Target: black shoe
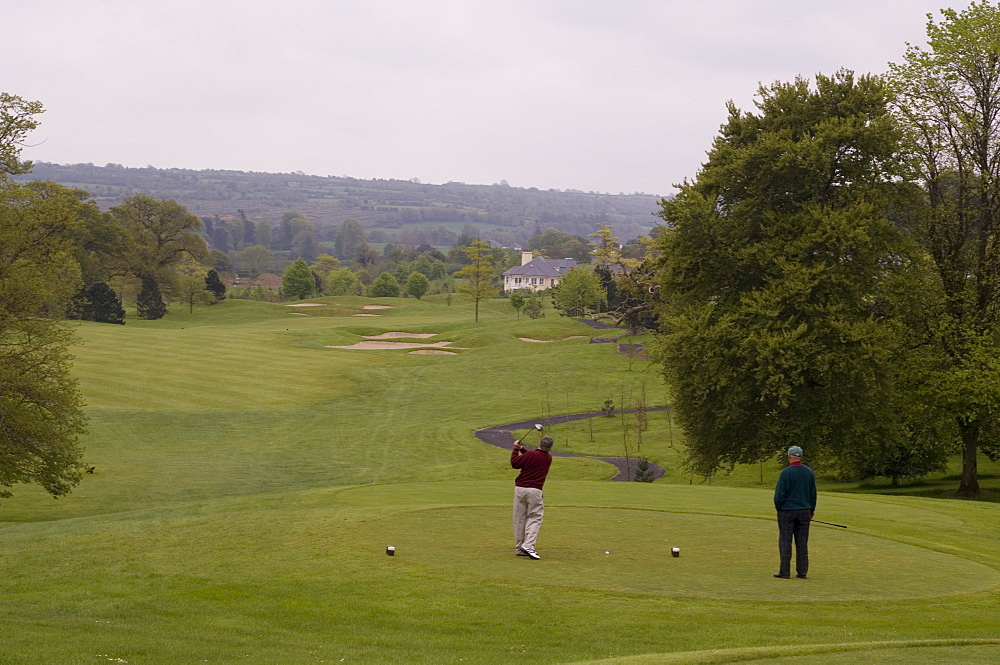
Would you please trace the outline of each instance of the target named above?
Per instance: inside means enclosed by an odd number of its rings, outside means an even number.
[[[805,574],[797,574],[796,577],[800,579],[807,579],[807,575]]]
[[[773,577],[781,579],[789,579],[790,577],[791,576],[787,574],[775,573],[774,572]]]
[[[518,548],[516,552],[516,556],[522,557],[526,557],[529,556],[528,552],[523,549]]]

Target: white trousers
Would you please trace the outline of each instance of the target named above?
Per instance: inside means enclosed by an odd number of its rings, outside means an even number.
[[[516,548],[533,551],[542,520],[544,511],[542,490],[533,488],[515,487],[513,509],[513,526]]]

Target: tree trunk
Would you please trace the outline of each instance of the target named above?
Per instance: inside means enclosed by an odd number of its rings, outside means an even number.
[[[956,495],[963,498],[973,498],[977,496],[980,490],[978,481],[977,462],[979,425],[961,424],[963,451],[963,459],[960,485]]]

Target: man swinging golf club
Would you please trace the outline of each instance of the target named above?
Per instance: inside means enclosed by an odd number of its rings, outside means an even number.
[[[522,446],[521,440],[514,440],[510,461],[511,467],[521,470],[515,481],[513,509],[513,526],[515,541],[515,552],[517,556],[524,556],[536,560],[541,558],[535,550],[535,543],[542,521],[544,509],[542,488],[551,464],[552,458],[549,452],[553,444],[553,439],[549,436],[542,436],[537,450],[525,450]]]
[[[779,532],[779,555],[780,559],[779,572],[773,575],[777,578],[786,579],[790,577],[790,568],[793,539],[795,544],[796,578],[806,578],[808,570],[808,541],[810,522],[814,517],[817,501],[817,492],[814,474],[810,468],[802,464],[803,451],[801,447],[792,445],[787,451],[789,466],[781,471],[774,495],[774,503],[777,513]]]

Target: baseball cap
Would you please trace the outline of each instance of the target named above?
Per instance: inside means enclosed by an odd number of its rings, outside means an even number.
[[[789,447],[787,451],[787,455],[792,456],[796,456],[800,457],[803,455],[803,451],[801,447],[793,445]]]

